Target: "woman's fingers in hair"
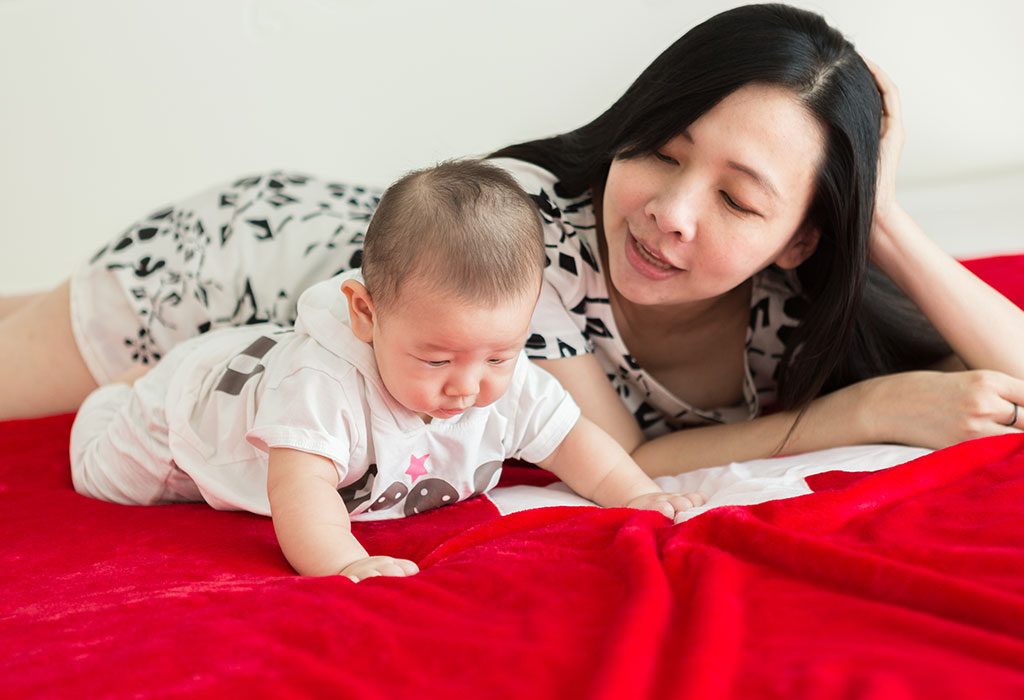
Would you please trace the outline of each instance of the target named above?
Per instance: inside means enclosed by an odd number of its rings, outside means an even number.
[[[874,223],[877,228],[884,225],[890,214],[896,201],[896,174],[904,141],[901,111],[898,90],[890,78],[877,64],[862,56],[873,77],[881,98],[882,108],[879,130],[880,135],[877,178],[875,198],[875,214]],[[872,242],[877,238],[873,233]]]
[[[898,89],[890,77],[874,62],[862,56],[874,79],[882,100],[882,116],[880,128],[880,132],[884,147],[895,149],[897,153],[901,150],[903,141],[903,131],[902,108]]]
[[[862,55],[862,58],[872,74],[882,98],[883,115],[899,117],[901,112],[901,106],[899,92],[895,84],[885,71],[876,63]]]

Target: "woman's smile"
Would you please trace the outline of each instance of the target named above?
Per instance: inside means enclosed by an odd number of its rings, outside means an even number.
[[[634,237],[628,230],[625,240],[625,257],[638,273],[653,280],[663,280],[685,271],[669,263]]]

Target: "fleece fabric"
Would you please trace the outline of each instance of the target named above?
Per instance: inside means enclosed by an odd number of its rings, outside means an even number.
[[[378,578],[355,584],[341,577],[296,577],[279,552],[270,519],[246,513],[219,512],[199,503],[136,508],[91,500],[72,491],[67,456],[70,415],[0,425],[0,698],[121,697],[568,698],[1024,698],[1024,434],[970,441],[873,474],[828,473],[809,478],[814,494],[752,506],[722,507],[676,525],[654,512],[574,507],[538,508],[503,517],[484,496],[401,520],[355,524],[355,531],[370,552],[412,558],[422,571],[410,578]],[[1019,305],[1024,301],[1024,257],[971,264]],[[532,469],[508,465],[504,483],[537,483]]]

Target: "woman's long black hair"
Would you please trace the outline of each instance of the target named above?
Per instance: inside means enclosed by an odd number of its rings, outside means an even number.
[[[664,51],[608,110],[586,126],[558,136],[508,147],[491,155],[530,161],[552,172],[559,180],[557,194],[572,197],[603,184],[613,159],[646,155],[663,145],[736,89],[754,83],[788,88],[825,129],[826,145],[806,219],[822,234],[816,252],[796,270],[806,299],[801,321],[787,341],[778,379],[780,408],[803,408],[819,394],[869,377],[926,365],[948,355],[950,350],[913,304],[879,273],[869,271],[867,247],[874,203],[882,100],[868,68],[850,43],[816,14],[783,4],[748,5],[721,13],[692,29]]]

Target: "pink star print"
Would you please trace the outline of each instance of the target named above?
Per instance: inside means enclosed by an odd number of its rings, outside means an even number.
[[[430,457],[429,453],[419,457],[412,455],[410,457],[410,464],[405,473],[412,477],[413,483],[420,477],[428,473],[428,471],[424,465],[424,462]]]

